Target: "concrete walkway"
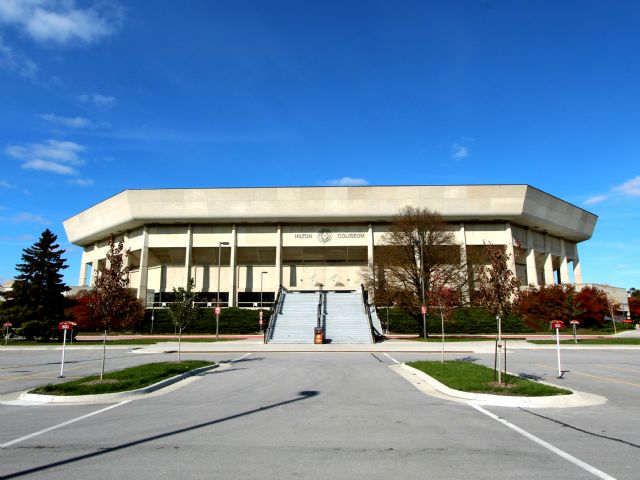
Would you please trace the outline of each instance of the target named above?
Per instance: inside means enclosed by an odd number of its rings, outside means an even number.
[[[182,353],[198,353],[203,352],[216,353],[239,352],[370,352],[391,353],[395,352],[414,353],[441,353],[443,345],[439,342],[423,342],[407,340],[389,340],[374,344],[325,344],[321,345],[307,344],[265,344],[254,339],[241,340],[216,343],[196,342],[182,342]],[[494,353],[495,342],[491,340],[479,341],[445,342],[444,349],[445,353]],[[602,350],[640,350],[640,345],[582,345],[562,344],[561,349],[581,350],[585,349]],[[163,342],[157,344],[141,346],[134,351],[141,354],[150,353],[160,353],[178,351],[178,342]],[[557,348],[552,344],[540,345],[527,342],[523,340],[508,340],[506,344],[507,350],[547,350]]]

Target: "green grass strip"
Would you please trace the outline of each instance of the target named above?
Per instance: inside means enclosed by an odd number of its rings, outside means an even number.
[[[594,339],[578,339],[577,344],[587,345],[591,344],[596,345],[640,345],[640,338],[598,338]],[[556,344],[556,340],[527,340],[527,342],[535,344]],[[563,344],[576,344],[573,339],[569,340],[561,340],[560,343]]]
[[[432,361],[417,361],[406,364],[412,367],[418,369],[436,379],[445,385],[453,389],[467,392],[514,396],[545,396],[570,394],[570,391],[554,387],[511,375],[507,375],[506,386],[496,384],[494,370],[485,366],[465,361],[447,361],[443,363]]]
[[[452,342],[474,342],[491,341],[495,341],[495,339],[478,337],[474,338],[466,337],[445,337],[445,343]],[[410,338],[409,340],[424,342],[429,343],[442,343],[442,339],[438,337],[434,337],[424,338],[421,337],[417,338]]]
[[[101,382],[98,376],[91,376],[72,381],[56,384],[49,384],[32,390],[28,393],[51,395],[88,395],[120,392],[142,388],[176,375],[213,364],[212,362],[199,360],[191,360],[179,362],[165,362],[145,364],[105,374]]]
[[[165,342],[178,342],[178,337],[165,338],[147,339],[125,339],[107,340],[107,346],[122,345],[150,345]],[[63,341],[37,341],[15,340],[9,340],[7,346],[46,346],[50,345],[61,346]],[[66,346],[94,346],[103,344],[103,340],[76,340],[71,343],[67,339]],[[213,343],[218,342],[232,341],[236,339],[226,339],[222,338],[218,340],[214,339],[208,339],[198,338],[194,339],[183,336],[181,342],[196,342],[200,343],[209,342]]]

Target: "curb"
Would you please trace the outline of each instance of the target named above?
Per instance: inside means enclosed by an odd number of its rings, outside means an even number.
[[[188,378],[219,367],[219,364],[207,366],[198,368],[160,381],[154,384],[134,390],[130,390],[119,392],[101,394],[87,395],[64,396],[58,395],[45,395],[29,393],[26,391],[19,396],[18,400],[37,403],[57,403],[64,404],[95,403],[105,403],[116,402],[122,400],[131,400],[136,397],[151,393],[174,384]]]
[[[576,391],[567,387],[561,387],[572,392],[568,395],[532,397],[494,395],[490,394],[466,392],[453,389],[443,384],[434,378],[417,369],[404,364],[390,367],[413,384],[417,388],[425,393],[430,393],[423,386],[423,382],[444,396],[474,404],[518,408],[568,408],[600,405],[607,402],[606,398],[598,395]],[[397,371],[402,368],[406,373]]]

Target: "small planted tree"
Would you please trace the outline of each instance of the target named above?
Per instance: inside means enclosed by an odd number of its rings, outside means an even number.
[[[104,375],[106,351],[106,341],[107,331],[113,328],[130,328],[143,318],[145,306],[128,287],[129,281],[129,269],[125,264],[125,260],[130,251],[124,249],[123,241],[116,243],[112,235],[108,241],[109,249],[106,255],[106,264],[97,270],[95,281],[95,285],[91,292],[89,306],[93,320],[100,326],[104,333],[103,342],[103,352],[100,379],[102,380]]]
[[[198,310],[195,305],[196,294],[193,289],[195,284],[193,278],[189,278],[186,288],[182,287],[173,289],[174,297],[174,301],[168,305],[168,309],[172,318],[172,320],[179,334],[178,362],[181,362],[181,338],[183,329],[187,327],[191,322],[197,318],[198,314]]]
[[[490,264],[480,266],[477,272],[476,279],[477,290],[475,294],[478,303],[496,318],[497,326],[497,335],[496,339],[497,345],[495,361],[498,383],[502,383],[501,373],[502,331],[502,320],[512,309],[520,285],[514,273],[509,267],[509,255],[505,245],[497,245],[485,244],[485,250]]]
[[[432,275],[431,289],[428,295],[427,302],[430,308],[437,308],[440,314],[441,322],[441,363],[444,363],[445,324],[445,320],[449,321],[453,315],[453,308],[460,304],[460,292],[456,291],[448,286],[439,271],[435,270]]]

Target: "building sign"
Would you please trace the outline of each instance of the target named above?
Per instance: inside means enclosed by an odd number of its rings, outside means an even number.
[[[368,237],[367,231],[369,227],[358,225],[352,226],[340,225],[329,227],[323,226],[302,225],[298,226],[286,226],[283,230],[283,245],[287,246],[291,245],[310,246],[321,246],[360,245],[365,245]]]
[[[318,232],[317,237],[319,242],[323,244],[325,244],[331,241],[332,237],[332,233],[330,229],[326,228],[321,228]]]

